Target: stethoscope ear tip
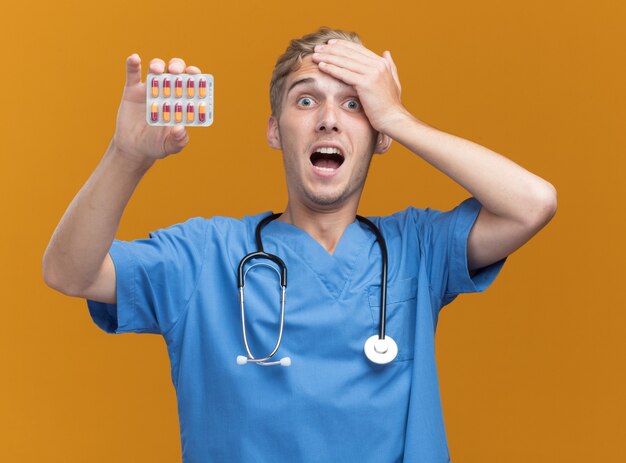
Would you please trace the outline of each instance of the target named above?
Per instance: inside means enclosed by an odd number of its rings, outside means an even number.
[[[252,359],[243,355],[239,355],[236,360],[238,365],[244,365],[251,361],[260,365],[267,366],[272,365],[291,366],[291,357],[285,357],[277,361],[270,362],[266,359],[264,360],[256,359]]]

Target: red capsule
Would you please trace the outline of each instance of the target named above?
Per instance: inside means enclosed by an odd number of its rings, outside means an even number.
[[[181,122],[182,120],[182,104],[180,103],[176,103],[175,106],[175,122]]]
[[[182,80],[181,78],[177,78],[175,81],[175,97],[179,98],[182,97]]]
[[[158,122],[158,104],[155,102],[154,101],[151,105],[151,121],[154,122]]]
[[[171,83],[169,78],[164,78],[163,83],[163,96],[167,98],[170,97],[171,91]]]
[[[198,114],[198,118],[200,122],[205,122],[206,120],[206,106],[203,102],[199,104]]]
[[[169,122],[170,120],[170,107],[169,103],[165,102],[163,105],[162,116],[164,122]]]
[[[158,97],[159,93],[159,83],[158,78],[154,78],[152,79],[151,88],[151,93],[152,97]]]
[[[193,122],[194,120],[194,104],[192,103],[188,103],[187,108],[187,122]]]
[[[205,78],[201,78],[199,82],[199,96],[200,98],[204,98],[206,95],[206,80]]]
[[[187,97],[192,98],[194,97],[194,91],[195,89],[194,84],[194,80],[191,78],[190,77],[187,81]]]

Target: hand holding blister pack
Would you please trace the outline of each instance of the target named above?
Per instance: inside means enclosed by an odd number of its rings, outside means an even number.
[[[149,73],[146,82],[146,120],[149,125],[158,126],[210,126],[213,121],[213,76],[209,74],[173,74],[165,73],[157,74]]]

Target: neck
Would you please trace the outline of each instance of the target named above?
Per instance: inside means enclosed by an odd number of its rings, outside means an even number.
[[[331,254],[333,253],[340,239],[348,225],[354,222],[356,215],[357,205],[351,206],[345,206],[338,209],[328,210],[314,210],[310,208],[302,207],[294,207],[294,203],[288,202],[287,206],[283,214],[277,219],[295,226],[306,232],[313,238]]]

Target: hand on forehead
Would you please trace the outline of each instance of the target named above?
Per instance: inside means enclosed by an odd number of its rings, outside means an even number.
[[[377,72],[387,72],[392,76],[396,86],[401,92],[401,86],[399,80],[396,66],[389,51],[383,52],[382,56],[378,55],[360,44],[342,39],[330,39],[327,44],[318,45],[314,48],[313,61],[319,64],[321,70],[353,86],[361,83],[362,78]]]
[[[367,117],[371,124],[377,131],[381,131],[393,120],[394,116],[405,111],[400,99],[401,88],[397,73],[397,69],[389,51],[383,52],[383,56],[379,56],[362,45],[345,40],[331,39],[327,44],[317,45],[311,57],[312,61],[318,64],[320,71],[353,87],[356,91]]]

